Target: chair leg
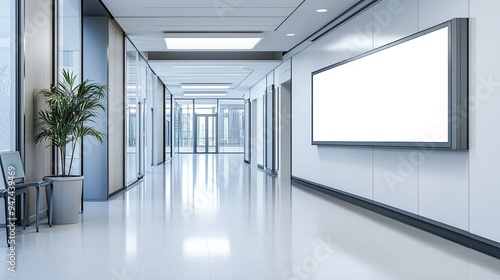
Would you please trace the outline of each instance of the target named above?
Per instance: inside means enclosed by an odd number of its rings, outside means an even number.
[[[46,188],[46,192],[47,190],[49,191],[48,212],[48,217],[49,227],[53,226],[52,225],[53,209],[53,186],[52,184],[47,187],[49,188]]]
[[[36,189],[36,232],[40,231],[39,230],[39,220],[40,202],[40,189],[38,186]]]
[[[81,213],[83,213],[84,209],[84,192],[83,185],[84,187],[84,182],[82,182],[82,187],[81,202]]]
[[[9,217],[8,212],[8,196],[4,196],[5,206],[5,214],[6,232],[6,238],[7,246],[10,247],[9,241],[8,237],[9,237],[8,218]],[[4,195],[6,195],[5,193]]]
[[[22,223],[23,229],[26,229],[27,211],[27,193],[23,193],[22,196],[22,205],[23,213],[22,218],[23,216],[23,221]]]

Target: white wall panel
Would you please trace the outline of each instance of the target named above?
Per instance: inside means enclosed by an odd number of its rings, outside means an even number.
[[[266,79],[262,79],[255,85],[250,89],[250,98],[251,100],[255,99],[259,99],[262,98],[266,91]]]
[[[316,62],[314,71],[320,69],[360,54],[370,50],[373,48],[373,19],[370,8],[368,11],[352,19],[316,42],[312,47],[316,49],[315,61]]]
[[[469,13],[469,0],[419,0],[419,30],[425,29],[457,17],[468,17]]]
[[[374,154],[374,200],[378,202],[398,208],[411,213],[417,214],[418,208],[418,182],[419,160],[419,152],[416,150],[399,150],[375,149]]]
[[[375,149],[374,154],[374,200],[416,214],[418,207],[417,203],[418,189],[418,151],[410,150],[397,150]],[[408,0],[383,0],[374,6],[373,12],[372,10],[374,34],[374,47],[379,47],[412,34],[418,31],[418,1]]]
[[[316,176],[316,182],[328,186],[369,199],[373,199],[373,148],[352,148],[324,146],[317,146],[317,153]]]
[[[310,47],[293,57],[292,62],[292,111],[293,115],[292,128],[292,176],[314,181],[316,154],[317,154],[316,147],[311,145],[311,81],[310,76],[315,67],[314,52],[314,48]]]
[[[373,199],[373,169],[372,165],[373,157],[373,149],[319,146],[312,146],[317,152],[315,174],[316,182],[328,186],[360,196],[369,199]],[[320,69],[373,49],[373,17],[371,13],[373,7],[364,13],[352,19],[324,37],[313,46],[315,50],[315,65],[314,70]],[[310,115],[308,115],[308,129],[306,134],[310,144]],[[311,87],[309,82],[307,101],[310,104]],[[311,71],[307,75],[303,75],[304,79],[310,79]],[[294,63],[293,72],[297,70]]]
[[[419,181],[419,215],[468,231],[468,210],[469,212],[468,185],[469,178],[468,171],[468,152],[430,151],[420,151],[420,158]]]
[[[418,31],[418,1],[408,0],[383,0],[374,6],[373,13],[374,45],[375,48],[397,40],[412,34]]]
[[[266,90],[266,79],[262,79],[260,82],[250,89],[250,94],[252,102],[252,106],[257,106],[256,109],[257,114],[256,119],[257,123],[256,127],[256,131],[252,132],[252,135],[255,135],[252,144],[252,152],[255,151],[256,160],[255,164],[264,165],[264,119],[263,96]]]
[[[500,33],[500,19],[498,15],[500,8],[500,1],[482,0],[471,0],[470,43],[470,103],[470,180],[471,184],[470,195],[470,232],[500,242],[500,223],[497,222],[500,211],[500,130],[497,123],[500,118],[500,73],[499,60],[500,41],[498,37]]]
[[[266,88],[271,85],[275,84],[274,73],[274,71],[270,73],[266,76]]]
[[[278,139],[278,157],[279,155],[278,164],[278,176],[281,178],[289,178],[291,175],[291,126],[293,118],[291,111],[291,86],[282,87],[282,83],[290,81],[291,77],[291,59],[284,62],[274,70],[274,82],[277,88],[278,96],[278,120],[279,124]]]
[[[291,59],[290,59],[288,60],[287,60],[281,64],[273,71],[274,73],[274,82],[276,86],[278,86],[282,83],[285,82],[291,78],[291,70],[290,72],[291,66]],[[288,75],[283,75],[286,73],[288,73]]]

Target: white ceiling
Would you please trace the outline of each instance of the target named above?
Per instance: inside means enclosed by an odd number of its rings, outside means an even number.
[[[156,74],[163,80],[170,92],[177,96],[182,96],[181,83],[228,83],[232,85],[227,97],[242,97],[248,89],[254,85],[281,63],[281,53],[288,51],[358,2],[359,0],[209,0],[101,0],[105,5],[138,49],[145,55]],[[253,51],[226,52],[176,52],[167,50],[163,40],[163,34],[168,32],[202,32],[206,33],[229,32],[233,33],[250,32],[262,33],[263,39]],[[327,13],[316,13],[319,8],[329,9]],[[287,37],[286,33],[295,33],[295,37]]]

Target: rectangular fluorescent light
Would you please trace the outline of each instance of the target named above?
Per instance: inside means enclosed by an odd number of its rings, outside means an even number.
[[[164,39],[168,50],[174,50],[250,50],[255,48],[255,47],[262,39],[261,37],[241,38],[225,38],[221,37],[217,38],[193,38],[165,37]]]
[[[225,90],[230,89],[231,85],[232,84],[181,84],[181,88],[184,90]]]
[[[236,69],[245,69],[245,66],[237,65],[174,65],[173,68],[176,69],[231,69],[229,70]]]
[[[248,73],[239,73],[241,74],[235,73],[177,73],[171,76],[176,77],[215,77],[244,77],[248,76]]]
[[[184,96],[187,97],[222,97],[227,95],[224,93],[213,93],[201,94],[189,93],[185,93]]]

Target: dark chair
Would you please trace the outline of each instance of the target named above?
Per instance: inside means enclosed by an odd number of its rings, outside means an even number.
[[[14,211],[9,211],[9,198],[15,199],[17,196],[21,196],[21,200],[20,200],[22,204],[21,208],[15,208],[23,210],[19,212],[22,219],[22,225],[24,229],[25,227],[27,208],[26,198],[27,194],[27,190],[26,186],[21,188],[15,188],[14,193],[11,192],[7,189],[0,190],[0,197],[4,197],[5,213],[6,233],[7,243],[10,247],[9,238],[10,233],[9,228],[10,223],[16,225],[15,211],[13,215],[10,214]],[[8,189],[8,185],[7,186]]]
[[[0,152],[0,165],[4,179],[5,189],[1,190],[1,194],[4,198],[6,206],[5,208],[6,224],[8,220],[8,198],[13,194],[8,192],[9,185],[9,181],[12,182],[15,190],[14,196],[23,195],[24,212],[22,216],[23,218],[23,227],[26,219],[26,195],[28,188],[32,187],[36,189],[36,231],[39,232],[40,206],[40,188],[44,186],[48,195],[48,223],[50,227],[52,224],[52,208],[53,202],[52,185],[52,181],[28,182],[24,182],[25,174],[19,152],[15,151],[16,152]],[[9,234],[7,229],[7,239]]]

